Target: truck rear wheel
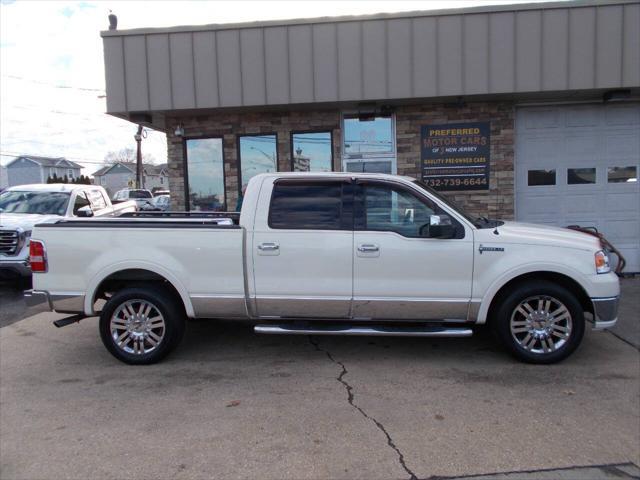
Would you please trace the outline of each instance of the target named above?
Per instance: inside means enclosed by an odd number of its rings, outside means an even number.
[[[583,337],[585,326],[584,314],[579,302],[570,291],[556,284],[545,281],[533,281],[519,285],[507,294],[498,307],[492,322],[492,326],[497,336],[510,353],[520,360],[528,363],[549,364],[563,360],[577,348]]]
[[[109,352],[118,359],[126,363],[139,365],[157,363],[179,344],[183,336],[185,327],[185,315],[181,305],[171,292],[162,288],[146,287],[131,287],[116,292],[105,304],[100,317],[99,328],[102,341]]]

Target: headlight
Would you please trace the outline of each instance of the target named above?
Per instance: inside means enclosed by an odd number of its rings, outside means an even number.
[[[594,257],[595,261],[596,270],[598,274],[602,274],[609,273],[611,270],[608,256],[606,252],[602,250],[596,252]]]

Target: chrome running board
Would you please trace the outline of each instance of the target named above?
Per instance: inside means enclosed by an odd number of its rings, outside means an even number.
[[[435,326],[431,327],[427,326],[350,326],[352,325],[326,327],[319,325],[309,326],[284,324],[286,325],[264,324],[254,326],[255,333],[268,334],[313,335],[336,335],[359,336],[391,336],[414,337],[468,337],[472,336],[473,332],[470,328],[454,328]]]

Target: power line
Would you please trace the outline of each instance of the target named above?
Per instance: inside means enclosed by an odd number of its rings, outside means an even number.
[[[52,156],[47,158],[63,158],[87,164],[103,165],[112,163],[111,161],[105,160],[90,159],[86,159],[81,157],[69,156],[65,155],[61,157]],[[23,153],[4,150],[0,152],[0,156],[17,158],[20,157],[48,157],[45,155],[39,154]],[[135,164],[135,159],[130,162]],[[163,162],[159,164],[166,163],[167,162]]]
[[[12,141],[4,142],[6,146],[24,143],[34,143],[38,144],[55,146],[64,147],[79,145],[84,144],[80,142],[75,143],[59,144],[60,143],[45,142],[37,140],[27,139],[15,137],[10,137]]]
[[[4,77],[28,82],[60,89],[70,89],[82,91],[98,92],[105,93],[105,89],[82,87],[75,86],[56,84],[42,81],[23,77],[14,75],[1,75]]]
[[[48,113],[61,114],[76,115],[78,120],[84,120],[93,122],[97,121],[95,117],[89,117],[93,113],[89,112],[85,114],[48,110],[40,110],[39,113]],[[136,126],[132,122],[129,124],[111,124],[106,127],[105,128],[130,129]],[[27,119],[8,118],[2,117],[3,122],[23,123],[27,123]],[[95,112],[94,115],[100,115],[100,120],[111,121],[115,117],[109,117],[105,112]],[[85,129],[80,130],[85,132],[94,131],[104,131],[104,128],[95,128]],[[163,134],[164,132],[150,130],[152,134],[158,133],[159,134]],[[149,138],[156,138],[157,134],[152,137]],[[39,111],[34,109],[32,110]]]
[[[4,150],[4,153],[0,152],[0,156],[11,157],[17,158],[20,157],[41,157],[46,156],[41,154],[35,154],[15,152]],[[95,159],[88,159],[77,157],[68,156],[64,156],[63,158],[89,164],[98,164],[103,165],[109,162],[104,160],[100,161]],[[59,158],[61,157],[48,157],[51,158]]]
[[[11,108],[15,109],[35,111],[46,113],[70,115],[88,118],[87,115],[97,115],[104,116],[108,115],[104,112],[93,111],[77,112],[72,112],[57,110],[53,110],[33,105],[11,105],[6,108],[11,109]]]

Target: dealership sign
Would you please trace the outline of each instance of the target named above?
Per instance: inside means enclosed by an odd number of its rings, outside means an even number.
[[[490,155],[490,122],[473,122],[469,123],[434,125],[425,125],[421,127],[421,144],[422,178],[426,184],[438,190],[484,190],[489,189]]]

